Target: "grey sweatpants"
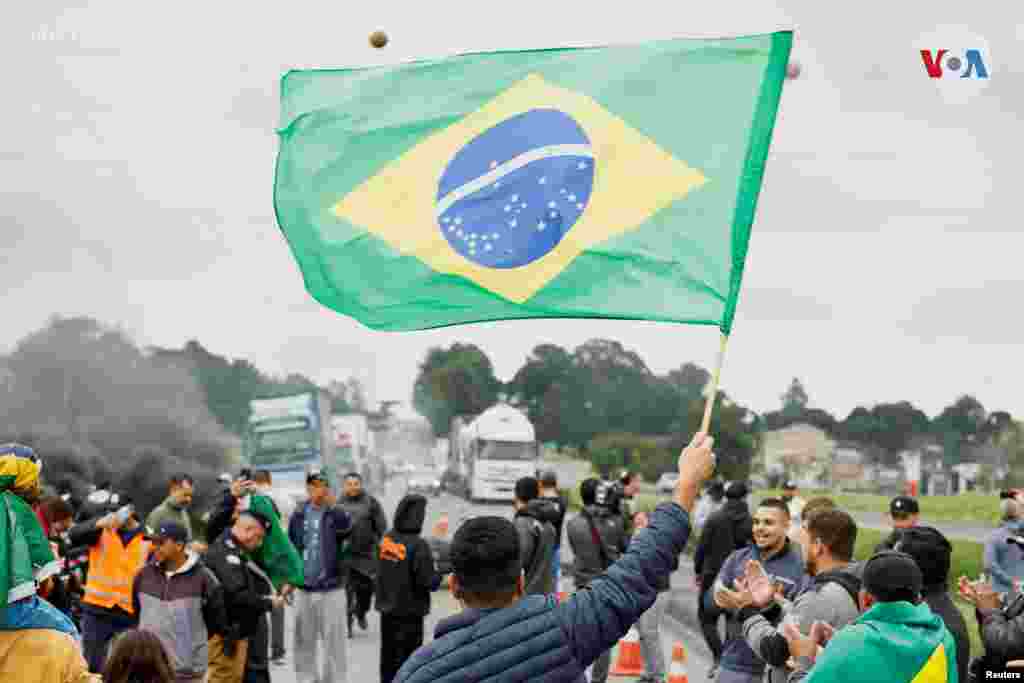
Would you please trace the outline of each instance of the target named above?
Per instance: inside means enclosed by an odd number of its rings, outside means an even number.
[[[296,591],[295,610],[295,627],[293,653],[297,683],[348,683],[348,668],[347,601],[344,587],[332,591],[318,592]],[[318,655],[322,655],[322,663]]]
[[[664,681],[666,672],[665,660],[661,638],[661,626],[669,599],[669,592],[659,592],[655,603],[641,617],[636,625],[640,641],[640,649],[645,665],[645,673],[637,680],[642,681],[660,682]]]

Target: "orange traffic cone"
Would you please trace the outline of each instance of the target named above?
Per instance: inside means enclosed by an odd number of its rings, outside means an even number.
[[[686,667],[686,661],[687,657],[684,645],[682,642],[677,641],[673,648],[672,660],[670,666],[667,679],[667,683],[689,683]]]
[[[616,676],[641,676],[645,670],[641,653],[639,635],[635,627],[631,627],[625,638],[618,643],[618,655],[615,665],[610,674]]]

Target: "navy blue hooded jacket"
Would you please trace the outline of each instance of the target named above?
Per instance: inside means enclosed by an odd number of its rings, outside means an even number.
[[[351,532],[352,524],[350,516],[338,505],[325,510],[320,538],[322,563],[320,574],[312,585],[302,586],[304,590],[318,592],[334,590],[343,586],[347,575],[341,558],[343,544]],[[305,548],[305,519],[308,501],[296,509],[289,522],[288,537],[301,556]]]
[[[674,561],[686,544],[690,533],[689,515],[678,504],[666,502],[651,515],[649,526],[634,536],[625,555],[603,574],[559,604],[553,595],[534,595],[525,597],[510,607],[484,610],[468,609],[437,624],[434,640],[417,650],[399,671],[394,683],[467,683],[485,680],[489,683],[512,683],[521,681],[583,683],[585,669],[605,651],[614,646],[655,602],[658,584],[669,575]]]

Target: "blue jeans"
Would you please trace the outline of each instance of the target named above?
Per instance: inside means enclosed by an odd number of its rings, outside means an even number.
[[[554,589],[555,593],[559,593],[559,583],[561,575],[560,543],[554,546],[552,557],[552,568],[554,579]]]
[[[45,600],[34,595],[15,602],[0,610],[0,630],[46,629],[55,630],[72,635],[76,640],[81,638],[78,631],[69,617]]]

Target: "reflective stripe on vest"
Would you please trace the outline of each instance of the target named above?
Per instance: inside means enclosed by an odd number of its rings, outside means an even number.
[[[109,609],[116,606],[130,614],[134,612],[132,601],[132,586],[135,575],[143,568],[150,550],[151,543],[144,539],[144,534],[140,531],[125,548],[117,531],[104,529],[99,542],[89,549],[89,569],[84,593],[83,602],[98,607]]]

